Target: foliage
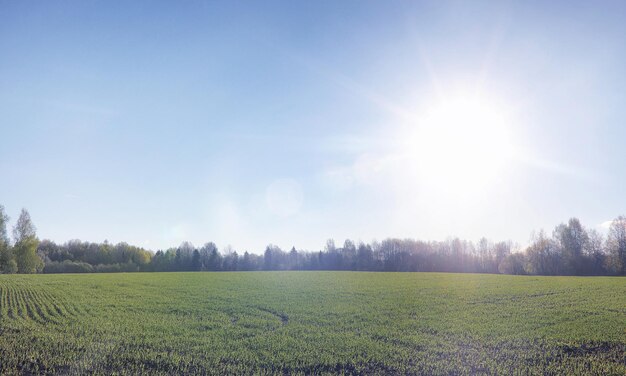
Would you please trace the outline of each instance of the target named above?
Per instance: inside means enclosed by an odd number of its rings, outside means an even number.
[[[228,246],[223,254],[212,241],[198,248],[186,241],[178,247],[152,252],[123,242],[114,245],[107,242],[97,243],[72,240],[60,245],[48,240],[38,243],[34,226],[27,211],[23,209],[13,230],[15,244],[12,248],[5,236],[8,218],[0,205],[0,273],[31,273],[44,271],[50,273],[165,271],[244,271],[267,270],[344,270],[414,272],[451,272],[556,275],[626,275],[626,217],[618,217],[612,222],[606,241],[599,232],[584,227],[576,217],[555,227],[550,238],[541,230],[525,250],[518,249],[510,242],[492,242],[484,238],[475,243],[457,238],[450,238],[444,241],[426,241],[390,238],[368,244],[347,239],[340,248],[333,239],[329,239],[322,251],[303,251],[293,247],[287,252],[275,245],[269,244],[260,255],[244,251],[242,255]]]
[[[82,262],[75,262],[67,260],[62,262],[58,262],[54,261],[46,264],[43,270],[44,273],[86,273],[93,272],[94,268],[90,264]]]
[[[151,273],[66,275],[26,275],[0,276],[0,374],[295,374],[408,374],[453,375],[476,374],[572,375],[580,374],[617,375],[626,374],[626,334],[624,327],[626,300],[626,279],[618,278],[544,277],[435,273],[255,272],[251,273]]]
[[[37,253],[38,241],[34,224],[32,222],[29,213],[23,208],[19,218],[13,229],[13,235],[15,243],[11,250],[1,250],[0,261],[3,271],[7,273],[21,273],[28,274],[41,272],[44,266],[43,262]]]
[[[15,260],[14,256],[9,256],[11,257],[6,258],[6,262],[3,263],[2,268],[2,273],[7,274],[14,274],[18,272],[18,266],[16,261]]]
[[[18,272],[19,273],[29,274],[41,272],[44,268],[44,264],[40,257],[37,254],[38,239],[34,237],[27,237],[16,243],[13,249],[17,266]]]
[[[7,225],[9,218],[6,214],[2,205],[0,205],[0,273],[17,273],[17,265],[14,259],[14,256],[8,236],[7,231]]]
[[[576,218],[571,218],[567,224],[556,225],[551,238],[542,231],[535,235],[530,245],[522,252],[515,252],[510,242],[491,242],[483,238],[477,244],[456,238],[440,241],[427,242],[410,239],[397,239],[391,238],[378,242],[356,244],[350,240],[346,240],[342,247],[337,247],[332,239],[327,242],[324,250],[310,252],[298,250],[293,246],[289,253],[274,245],[268,245],[261,256],[247,252],[242,256],[230,249],[223,255],[211,241],[198,249],[188,242],[183,242],[179,247],[157,252],[153,255],[148,251],[122,243],[116,245],[91,243],[75,240],[59,245],[44,239],[37,252],[49,263],[69,262],[90,264],[92,269],[82,267],[82,271],[231,271],[278,270],[336,270],[462,272],[549,275],[600,275],[625,274],[622,266],[626,264],[626,231],[620,232],[624,224],[613,225],[606,243],[598,232],[584,228]],[[45,272],[65,272],[61,265],[55,264]],[[73,271],[78,270],[69,264]]]
[[[9,242],[7,230],[7,224],[10,218],[6,215],[5,210],[3,205],[0,205],[0,247],[7,247],[9,246]]]

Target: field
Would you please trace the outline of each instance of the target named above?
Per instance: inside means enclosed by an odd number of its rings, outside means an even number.
[[[267,374],[577,374],[626,374],[626,278],[540,277],[456,274],[324,272],[244,272],[240,273],[156,273],[68,275],[0,275],[0,373],[125,374],[150,373]]]

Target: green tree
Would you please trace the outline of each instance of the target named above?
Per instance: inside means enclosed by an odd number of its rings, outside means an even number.
[[[0,246],[3,244],[8,245],[9,243],[8,235],[6,226],[10,218],[6,215],[4,206],[0,204]]]
[[[7,232],[7,225],[9,218],[6,214],[4,210],[4,206],[0,205],[0,273],[13,273],[17,272],[17,267],[11,247]]]
[[[15,256],[15,260],[17,265],[17,269],[19,273],[33,273],[42,272],[44,264],[40,257],[37,254],[37,249],[39,242],[36,236],[36,230],[28,212],[24,209],[22,209],[20,216],[13,230],[13,235],[15,242],[13,252]]]

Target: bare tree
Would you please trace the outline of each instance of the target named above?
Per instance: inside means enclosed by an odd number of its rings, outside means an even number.
[[[587,229],[588,240],[584,249],[584,255],[590,263],[586,269],[586,274],[602,274],[604,265],[606,261],[606,255],[604,247],[604,239],[601,233],[594,229]]]
[[[16,244],[28,238],[32,238],[36,237],[36,229],[31,219],[30,215],[26,209],[22,209],[21,213],[16,224],[13,229],[13,237]]]
[[[607,238],[607,249],[610,255],[610,263],[613,270],[619,274],[624,275],[626,274],[626,216],[620,216],[612,221]]]
[[[568,224],[562,224],[556,227],[553,233],[553,237],[558,244],[563,259],[562,262],[565,274],[580,274],[583,266],[583,250],[585,247],[588,240],[588,236],[586,231],[577,218],[571,218],[568,222]]]

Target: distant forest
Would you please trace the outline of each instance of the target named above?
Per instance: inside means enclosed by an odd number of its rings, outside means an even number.
[[[61,245],[49,240],[39,240],[29,213],[23,208],[13,230],[13,239],[9,238],[7,230],[8,217],[0,204],[0,273],[70,273],[115,272],[192,271],[323,270],[414,272],[450,272],[552,275],[626,275],[626,217],[621,216],[612,221],[606,237],[594,229],[585,228],[576,217],[555,227],[551,236],[542,231],[532,236],[531,244],[525,249],[514,250],[511,242],[492,242],[484,238],[475,243],[457,238],[440,241],[426,241],[390,238],[379,242],[365,243],[346,240],[338,247],[333,240],[328,240],[323,250],[315,251],[298,250],[294,247],[287,251],[273,245],[268,245],[262,255],[228,249],[221,253],[213,242],[209,242],[198,248],[188,242],[183,242],[179,247],[153,252],[125,243],[111,244],[107,242],[95,243],[72,240]]]

